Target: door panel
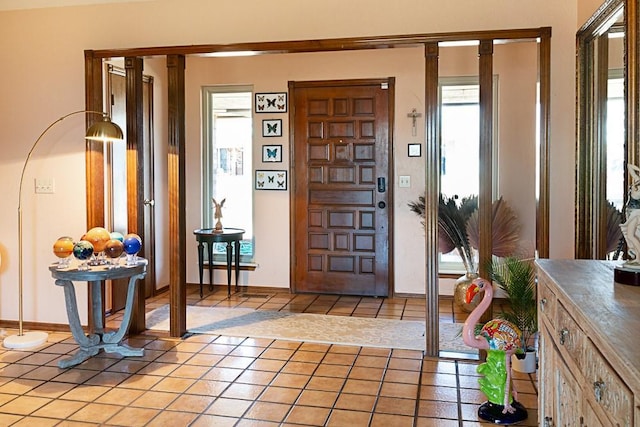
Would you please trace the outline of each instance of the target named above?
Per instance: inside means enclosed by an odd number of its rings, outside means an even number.
[[[393,98],[393,80],[379,80],[327,82],[291,83],[294,146],[293,175],[293,205],[295,223],[293,227],[294,257],[292,269],[293,289],[298,292],[330,293],[360,295],[389,296],[391,269],[389,258],[391,237],[390,222],[392,199],[391,188],[387,184],[392,174],[390,170],[391,141],[389,124],[392,120],[390,103]]]
[[[154,265],[155,255],[155,233],[153,217],[154,203],[153,135],[152,122],[153,82],[152,78],[145,76],[143,80],[143,124],[144,128],[142,153],[143,185],[144,199],[150,203],[145,203],[143,212],[144,218],[144,229],[138,232],[143,241],[143,246],[139,255],[145,257],[149,262],[146,276],[140,282],[146,298],[153,295],[155,284],[155,269]],[[113,161],[110,165],[112,179],[109,204],[111,209],[109,216],[112,230],[127,233],[127,195],[126,178],[127,174],[126,153],[118,155],[114,154]],[[108,75],[112,103],[111,109],[112,120],[124,130],[126,129],[126,84],[125,71],[111,66]],[[113,312],[123,309],[126,301],[126,281],[116,280],[111,286],[111,303],[108,310]]]

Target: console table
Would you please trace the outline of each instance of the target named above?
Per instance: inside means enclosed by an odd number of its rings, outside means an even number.
[[[135,266],[121,266],[117,268],[109,269],[105,265],[93,266],[88,270],[77,270],[77,264],[65,269],[58,269],[56,264],[52,264],[49,268],[57,286],[62,286],[64,290],[66,307],[70,328],[73,336],[80,348],[73,357],[61,360],[57,363],[60,368],[65,368],[76,365],[97,354],[102,349],[108,353],[118,353],[124,356],[144,356],[144,349],[138,348],[132,348],[121,342],[129,327],[131,321],[136,282],[146,275],[147,260],[140,258]],[[113,332],[105,332],[103,322],[102,303],[103,299],[102,290],[102,280],[129,278],[128,287],[123,319],[118,330]],[[85,335],[79,317],[74,282],[84,281],[88,282],[92,299],[94,329],[89,335]]]
[[[614,267],[620,263],[611,261],[571,260],[538,260],[538,309],[540,332],[539,405],[539,425],[546,427],[553,426],[615,426],[640,427],[640,342],[637,335],[640,328],[640,287],[614,283]]]
[[[235,249],[235,289],[238,290],[238,285],[240,257],[240,241],[242,240],[245,230],[236,228],[225,228],[220,232],[216,232],[210,228],[208,229],[198,229],[193,232],[198,243],[199,282],[200,286],[200,296],[202,299],[203,293],[203,272],[204,262],[203,253],[204,245],[206,242],[208,249],[209,290],[213,290],[213,276],[212,272],[213,268],[213,244],[217,242],[226,243],[227,278],[228,292],[228,298],[231,294],[232,253]]]

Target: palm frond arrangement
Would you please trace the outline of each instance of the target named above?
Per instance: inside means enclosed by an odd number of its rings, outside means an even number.
[[[477,210],[477,197],[463,198],[458,205],[457,196],[447,197],[440,194],[439,198],[438,221],[438,248],[441,253],[448,253],[456,249],[462,259],[467,272],[475,272],[476,268],[472,250],[466,230],[466,225],[469,218],[474,211]],[[410,210],[418,215],[422,218],[421,222],[424,228],[425,206],[425,200],[424,196],[419,196],[418,200],[408,203]]]
[[[504,257],[512,255],[518,250],[520,235],[520,224],[516,215],[507,202],[501,197],[492,203],[492,254],[498,257]],[[467,230],[472,247],[479,248],[479,235],[478,214],[477,209],[471,216],[467,225]]]
[[[516,325],[522,332],[523,350],[526,350],[531,338],[538,330],[537,317],[536,288],[536,280],[535,267],[532,259],[520,259],[516,257],[511,256],[500,259],[494,258],[489,267],[489,277],[506,293],[509,306],[497,316]]]
[[[462,198],[458,204],[458,196],[447,197],[440,194],[438,216],[438,248],[441,253],[448,253],[456,249],[462,259],[467,272],[475,272],[476,268],[473,249],[478,247],[479,237],[477,212],[478,202],[477,196]],[[497,256],[505,256],[512,255],[518,249],[520,226],[514,212],[502,198],[493,202],[493,227],[492,238],[493,254]],[[410,210],[418,215],[423,219],[421,223],[424,228],[425,200],[424,196],[420,196],[417,201],[408,203]]]

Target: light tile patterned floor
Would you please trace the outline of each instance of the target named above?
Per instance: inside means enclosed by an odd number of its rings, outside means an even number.
[[[70,333],[51,333],[47,344],[36,351],[0,350],[0,426],[355,426],[480,426],[476,412],[484,397],[478,389],[477,363],[471,361],[423,358],[422,352],[208,335],[196,335],[176,340],[156,331],[128,338],[130,346],[145,348],[145,356],[128,358],[102,353],[73,368],[58,369],[57,361],[78,349]],[[226,300],[226,289],[217,288],[200,300],[197,287],[189,287],[189,304],[215,305],[338,315],[418,320],[425,318],[425,301],[417,298],[396,298],[342,297],[322,295],[297,295],[277,291],[245,290]],[[529,419],[521,425],[537,425],[537,376],[515,373],[520,400],[529,411]],[[440,301],[440,318],[442,322],[463,321],[466,314],[458,311],[449,297]],[[165,294],[148,300],[147,311],[169,302]],[[121,315],[117,313],[108,317],[108,327],[117,328]]]

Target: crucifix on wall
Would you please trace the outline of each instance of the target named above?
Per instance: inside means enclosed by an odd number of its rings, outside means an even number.
[[[417,112],[418,111],[414,108],[411,112],[407,114],[407,118],[408,117],[412,119],[412,136],[416,136],[417,134],[417,118],[421,118],[422,114]]]

